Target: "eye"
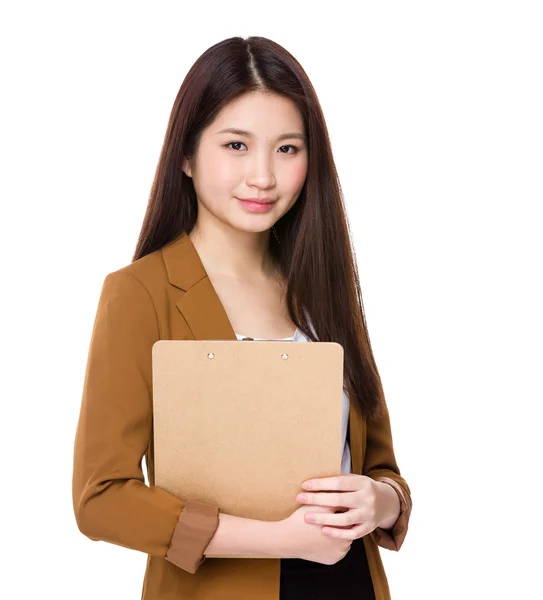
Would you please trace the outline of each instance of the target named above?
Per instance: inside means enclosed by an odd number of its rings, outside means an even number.
[[[236,147],[232,147],[235,145],[240,145],[240,144],[246,147],[246,146],[243,142],[237,141],[233,141],[226,144],[225,147],[235,151],[235,152],[239,152],[239,149]],[[284,145],[280,147],[280,150],[284,148],[291,148],[294,150],[291,152],[281,152],[279,153],[288,154],[297,154],[300,150],[297,146],[291,145]]]
[[[293,145],[285,145],[280,148],[290,148],[294,149],[294,153],[293,151],[292,154],[296,154],[299,152],[299,148]],[[286,152],[287,155],[290,152]],[[284,151],[283,153],[285,153]]]
[[[226,143],[226,147],[229,147],[233,145],[234,144],[239,144],[246,145],[241,142],[237,141],[234,141],[227,144]],[[235,148],[229,148],[236,151],[239,151]]]

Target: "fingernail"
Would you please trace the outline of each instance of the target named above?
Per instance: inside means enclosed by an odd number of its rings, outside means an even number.
[[[297,500],[300,502],[305,502],[307,500],[307,496],[304,494],[300,494],[297,496]]]
[[[310,522],[314,522],[315,520],[315,516],[312,514],[306,514],[306,520]]]
[[[310,482],[304,482],[302,485],[303,488],[306,489],[311,489],[312,487],[312,483]]]

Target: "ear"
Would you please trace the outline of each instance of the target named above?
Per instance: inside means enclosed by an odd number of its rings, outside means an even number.
[[[186,157],[183,161],[182,171],[183,169],[183,171],[187,176],[192,178],[192,172],[190,164],[190,162]]]

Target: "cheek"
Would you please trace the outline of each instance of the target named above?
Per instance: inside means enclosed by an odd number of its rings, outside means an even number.
[[[212,177],[215,182],[216,186],[225,189],[230,189],[238,184],[240,175],[239,171],[239,167],[235,160],[228,160],[228,158],[219,152],[213,158],[211,162],[211,167],[213,170]]]
[[[285,183],[294,192],[299,191],[303,185],[305,181],[307,173],[307,161],[301,162],[297,165],[293,165],[292,169],[289,171],[288,178]]]
[[[205,164],[205,173],[203,173],[202,181],[206,181],[206,186],[215,193],[220,192],[227,192],[237,186],[239,181],[239,175],[236,162],[227,160],[219,152],[208,157]]]
[[[230,189],[238,183],[240,175],[236,163],[233,161],[217,160],[214,174],[216,179],[217,185],[219,185],[223,188]]]

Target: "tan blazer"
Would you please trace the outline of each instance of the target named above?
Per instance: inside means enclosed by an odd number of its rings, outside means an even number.
[[[237,339],[224,308],[205,271],[190,237],[183,233],[173,243],[105,276],[91,338],[74,451],[73,476],[73,506],[78,527],[89,539],[105,541],[148,554],[141,600],[279,600],[280,559],[206,558],[203,553],[219,524],[219,508],[194,501],[185,502],[154,484],[154,469],[151,348],[158,339]],[[395,459],[388,416],[369,429],[353,401],[350,410],[350,443],[353,472],[391,483],[400,498],[401,514],[391,530],[378,529],[363,538],[377,600],[389,600],[390,594],[378,546],[398,551],[406,535],[412,504],[409,487],[401,476]],[[146,458],[149,486],[145,484],[142,468],[142,457]]]

